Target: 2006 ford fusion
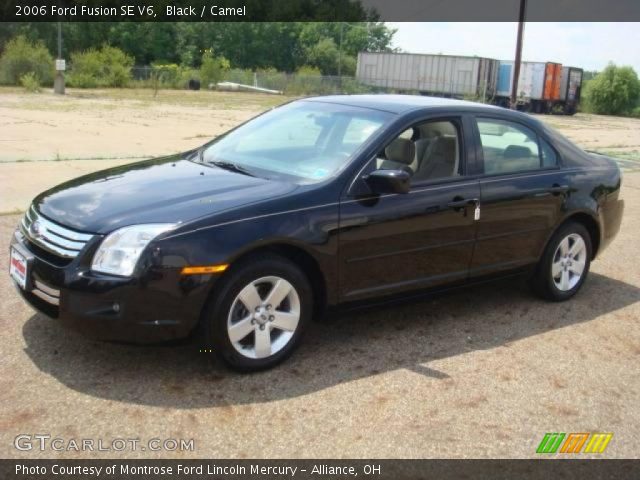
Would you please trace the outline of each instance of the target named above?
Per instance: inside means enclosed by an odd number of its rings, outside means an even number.
[[[23,297],[38,310],[92,336],[106,340],[154,342],[196,334],[233,368],[247,371],[271,367],[292,353],[309,321],[328,307],[368,303],[374,298],[389,298],[516,273],[528,274],[535,292],[555,302],[572,297],[584,283],[591,261],[608,245],[620,228],[624,202],[619,197],[621,173],[610,158],[585,152],[539,121],[519,112],[459,101],[399,95],[321,97],[295,101],[261,115],[198,149],[183,154],[119,167],[84,176],[43,193],[35,199],[12,238],[10,273]]]

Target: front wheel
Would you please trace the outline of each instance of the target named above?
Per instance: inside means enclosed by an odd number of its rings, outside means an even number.
[[[532,285],[537,294],[546,299],[554,301],[564,301],[575,295],[585,281],[589,271],[592,254],[591,236],[581,223],[571,222],[560,228],[553,236],[549,242],[532,279]]]
[[[248,259],[232,271],[228,277],[222,279],[222,286],[214,295],[203,319],[203,332],[205,344],[212,345],[219,358],[237,371],[254,371],[273,367],[288,357],[299,343],[305,326],[310,319],[313,308],[311,287],[305,275],[295,264],[280,256],[270,255],[260,258]]]

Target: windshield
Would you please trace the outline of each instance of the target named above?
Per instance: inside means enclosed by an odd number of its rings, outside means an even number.
[[[229,167],[236,166],[236,170],[259,176],[289,177],[293,180],[304,183],[315,183],[329,178],[345,166],[354,152],[386,122],[391,118],[392,114],[358,107],[318,102],[298,101],[273,110],[254,119],[214,141],[205,148],[202,155],[203,162]]]

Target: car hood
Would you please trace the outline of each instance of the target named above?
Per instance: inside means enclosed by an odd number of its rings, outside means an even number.
[[[62,184],[39,195],[34,201],[35,208],[46,217],[70,228],[93,233],[106,233],[127,225],[146,223],[182,223],[243,205],[283,195],[295,189],[295,184],[258,178],[188,160],[180,155],[130,164],[93,173]]]

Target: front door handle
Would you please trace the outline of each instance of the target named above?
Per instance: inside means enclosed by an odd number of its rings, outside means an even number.
[[[479,199],[474,198],[472,199],[465,199],[455,200],[447,204],[448,207],[456,210],[459,209],[470,206],[477,206],[479,203]]]
[[[447,204],[448,207],[453,209],[456,211],[464,210],[464,215],[466,218],[467,212],[466,207],[475,207],[473,217],[475,221],[480,220],[480,200],[477,198],[466,199],[462,199],[459,197],[455,197],[455,199]]]

